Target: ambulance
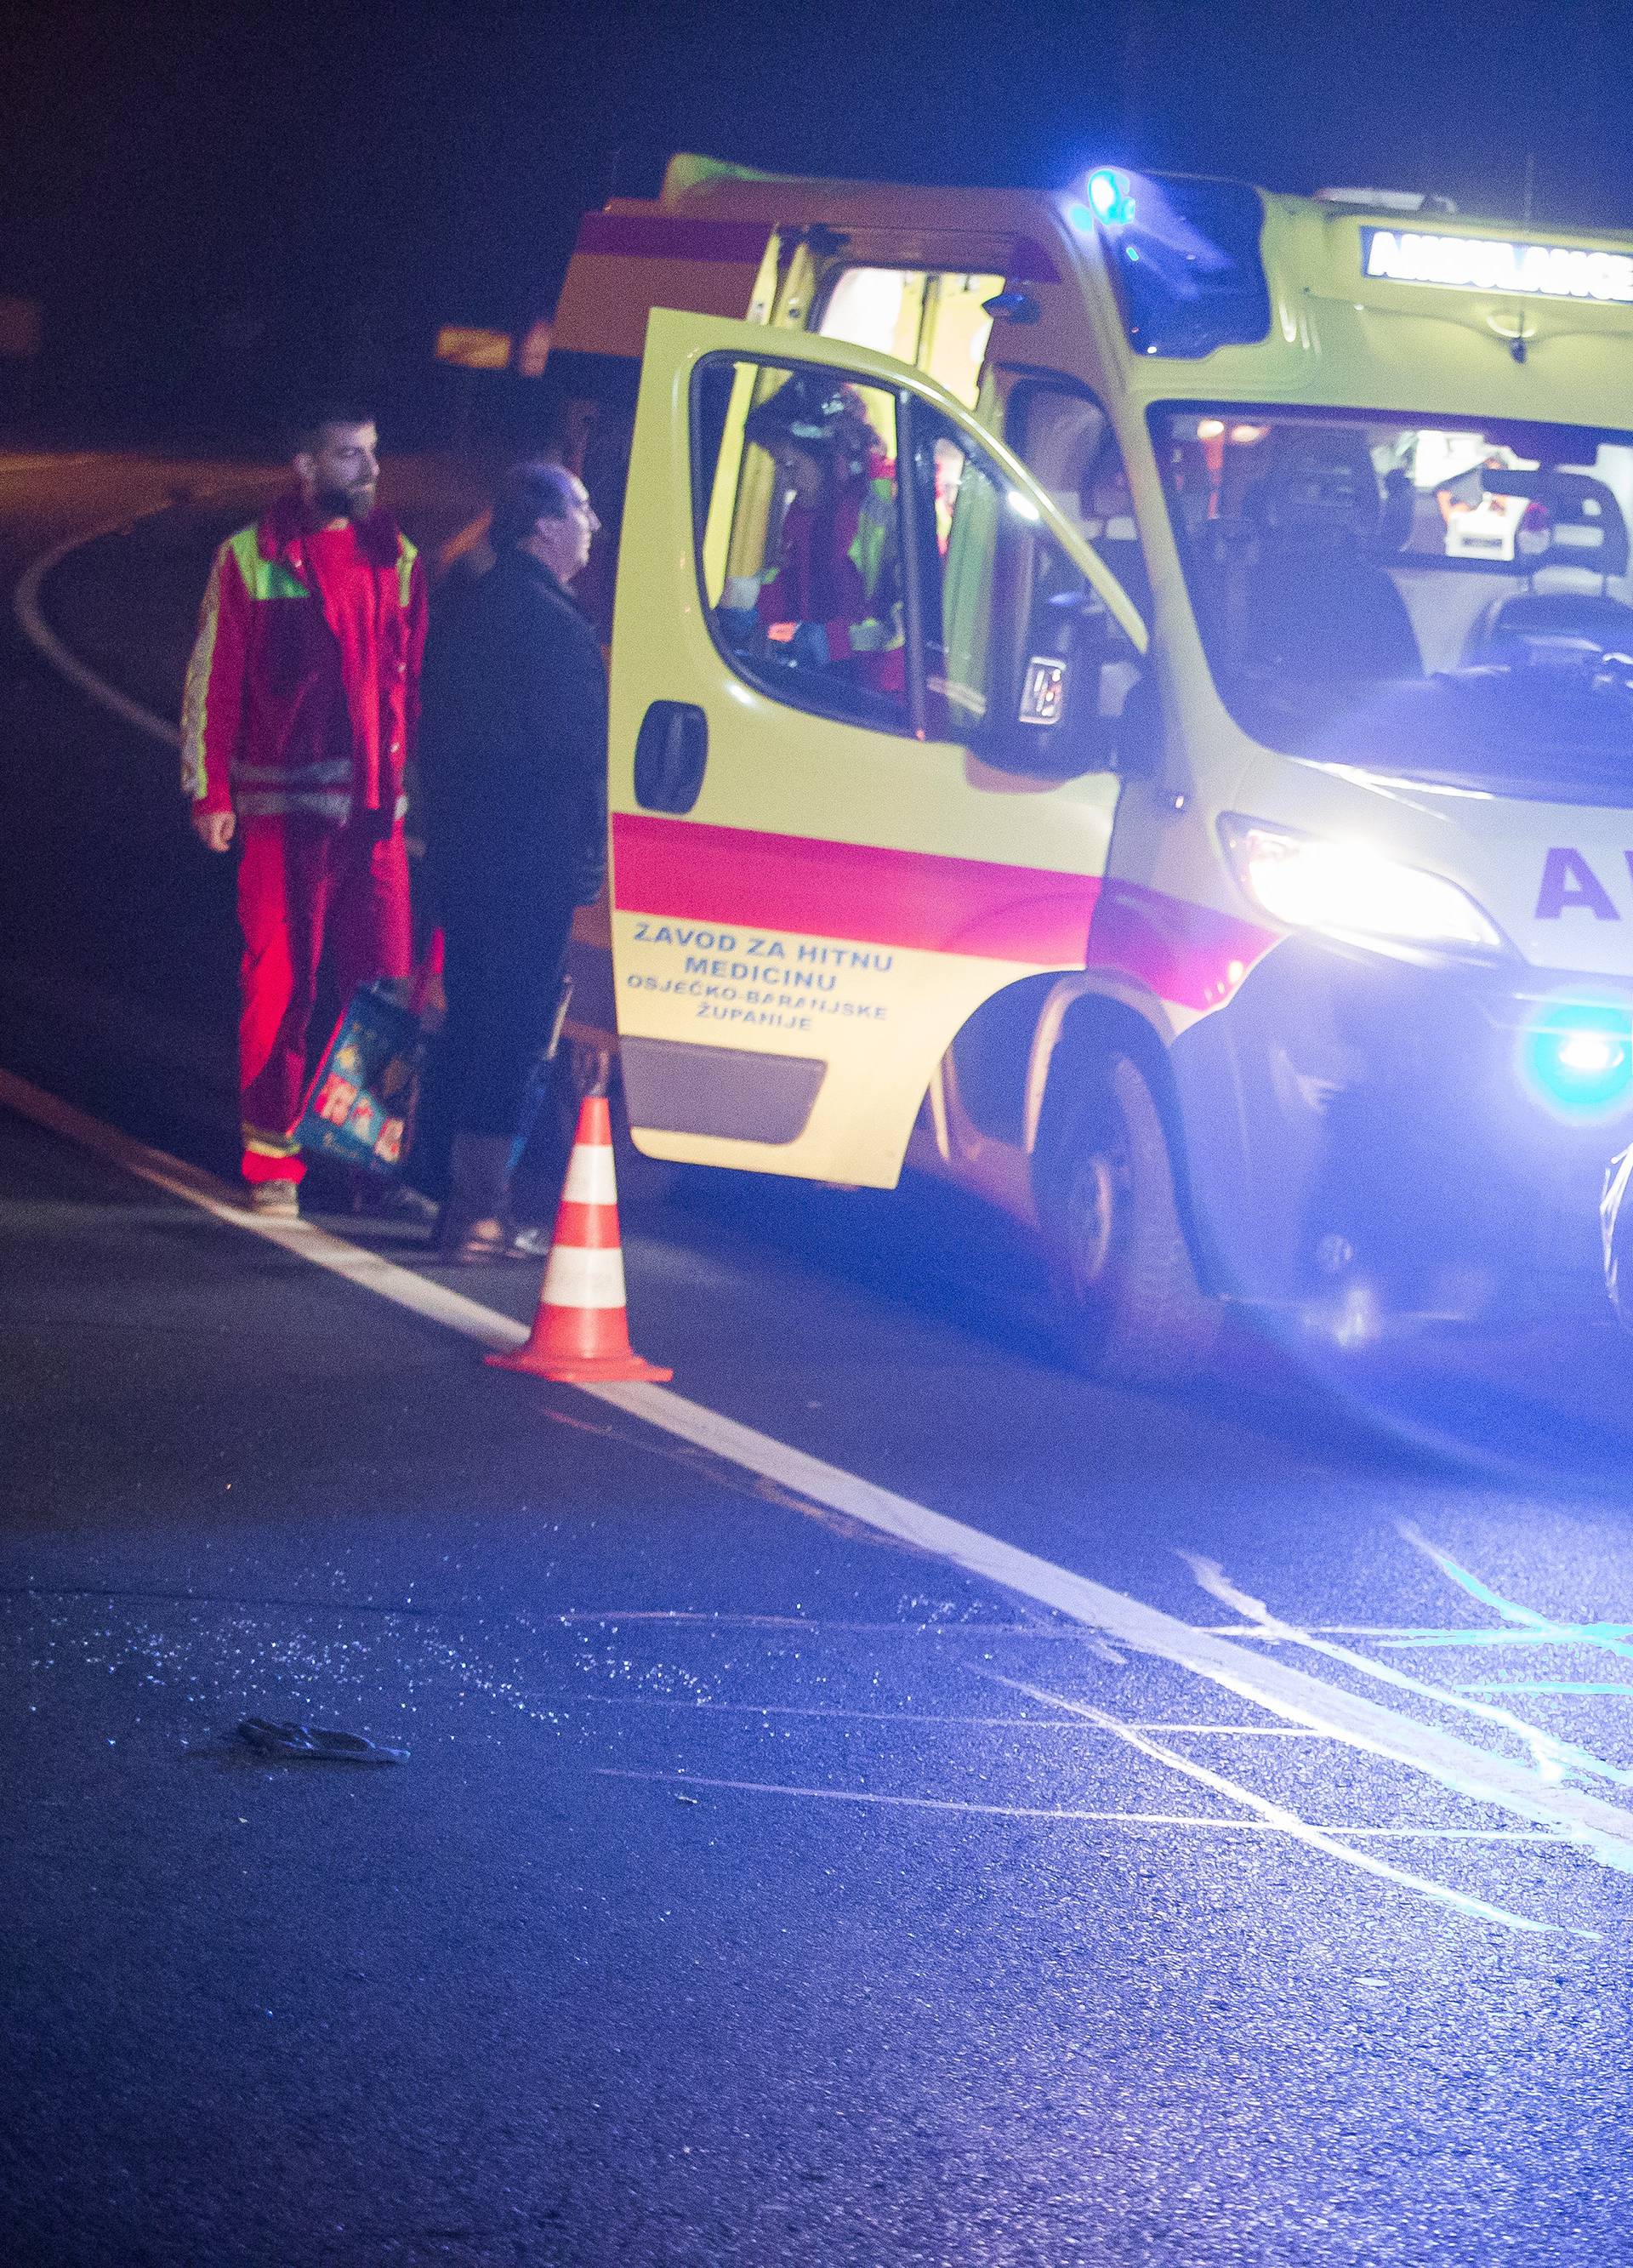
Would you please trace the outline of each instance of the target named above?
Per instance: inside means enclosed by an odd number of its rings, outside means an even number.
[[[1633,247],[1593,233],[1516,228],[1382,192],[1286,197],[1232,181],[1094,169],[1058,194],[938,190],[781,178],[680,157],[654,201],[617,201],[582,223],[545,370],[557,446],[585,478],[606,531],[580,587],[611,640],[610,900],[574,946],[579,1027],[615,1036],[633,1143],[652,1158],[887,1189],[911,1166],[974,1191],[1042,1239],[1075,1356],[1113,1376],[1151,1379],[1195,1367],[1232,1301],[1365,1336],[1405,1317],[1508,1318],[1602,1292],[1600,1202],[1609,1163],[1633,1137]]]

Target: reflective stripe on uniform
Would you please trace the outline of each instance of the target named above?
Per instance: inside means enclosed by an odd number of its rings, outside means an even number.
[[[309,587],[282,558],[268,558],[260,549],[258,526],[253,524],[231,536],[225,548],[233,554],[249,598],[256,601],[288,599],[307,599],[311,594]]]
[[[219,619],[224,552],[217,552],[201,608],[199,634],[187,671],[183,706],[181,743],[181,792],[191,801],[203,800],[208,791],[205,738],[210,676],[215,652]]]
[[[234,806],[244,818],[275,817],[302,814],[316,817],[338,825],[346,822],[352,812],[352,798],[349,792],[287,792],[268,790],[253,790],[235,796]]]
[[[232,776],[234,785],[269,785],[294,790],[351,783],[354,767],[348,758],[287,768],[238,762],[233,767]]]
[[[242,1148],[251,1154],[279,1159],[298,1156],[299,1150],[298,1142],[291,1135],[276,1135],[244,1122],[240,1128]]]

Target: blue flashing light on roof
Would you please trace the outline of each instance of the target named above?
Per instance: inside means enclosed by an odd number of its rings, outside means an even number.
[[[1260,246],[1264,210],[1258,192],[1244,184],[1200,178],[1146,174],[1100,166],[1084,177],[1084,202],[1073,201],[1067,211],[1072,227],[1099,238],[1120,300],[1129,342],[1136,353],[1195,359],[1228,345],[1257,343],[1267,336],[1270,324],[1269,291]]]
[[[1086,184],[1088,202],[1096,218],[1108,226],[1120,226],[1133,222],[1136,212],[1136,199],[1129,175],[1111,168],[1098,168],[1089,174]]]

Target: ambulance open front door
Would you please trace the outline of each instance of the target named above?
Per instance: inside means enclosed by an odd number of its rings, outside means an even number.
[[[614,975],[623,1082],[636,1144],[655,1156],[889,1187],[938,1063],[971,1013],[998,990],[1045,971],[1081,968],[1116,805],[1117,705],[1140,672],[1145,630],[1119,585],[1023,466],[933,382],[891,358],[837,342],[658,310],[648,329],[623,531],[613,646],[610,789]]]

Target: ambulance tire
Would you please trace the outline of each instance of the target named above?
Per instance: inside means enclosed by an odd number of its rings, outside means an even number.
[[[1080,1107],[1058,1145],[1045,1204],[1052,1278],[1066,1351],[1075,1369],[1126,1383],[1167,1384],[1194,1380],[1207,1368],[1219,1334],[1221,1310],[1199,1288],[1180,1212],[1170,1151],[1160,1114],[1144,1075],[1129,1057],[1107,1056],[1096,1093]]]

